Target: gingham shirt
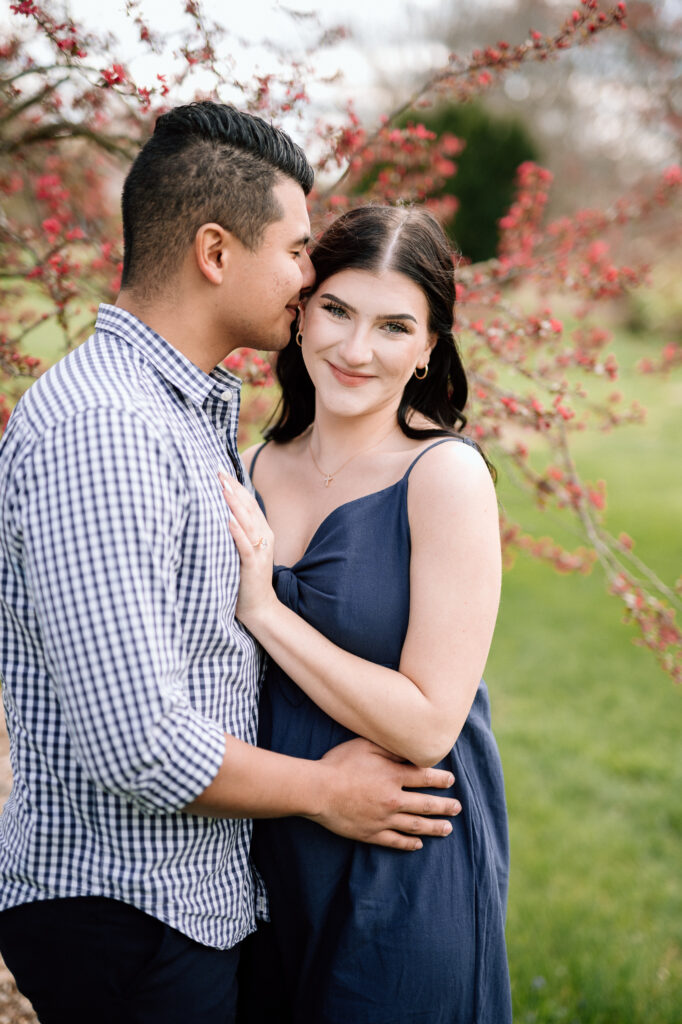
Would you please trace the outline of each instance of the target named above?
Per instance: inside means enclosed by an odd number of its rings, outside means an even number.
[[[0,909],[57,896],[97,895],[124,900],[207,945],[226,949],[254,928],[255,885],[249,868],[250,822],[187,815],[179,810],[200,794],[215,777],[224,754],[224,731],[255,744],[260,657],[256,643],[234,618],[240,565],[217,475],[219,467],[243,477],[236,445],[240,382],[220,367],[207,375],[131,314],[114,306],[100,306],[94,336],[41,377],[18,403],[0,445],[0,673],[11,746],[13,789],[0,820]]]

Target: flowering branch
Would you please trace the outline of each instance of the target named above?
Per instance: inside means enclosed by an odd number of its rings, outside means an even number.
[[[321,193],[323,199],[341,191],[353,171],[353,156],[361,150],[373,147],[382,137],[388,127],[395,125],[404,114],[421,106],[430,105],[433,95],[446,95],[451,102],[466,102],[492,85],[495,80],[505,73],[519,68],[523,63],[543,61],[572,46],[583,44],[586,40],[615,25],[625,27],[626,5],[622,1],[605,11],[601,11],[597,0],[581,0],[580,8],[573,13],[554,36],[548,36],[532,30],[529,39],[514,46],[505,41],[499,42],[496,46],[474,51],[469,58],[463,59],[456,54],[450,54],[446,65],[431,73],[427,80],[403,102],[382,118],[381,126],[367,136],[356,123],[351,126],[356,129],[346,147],[348,163],[341,175]]]
[[[535,537],[503,518],[503,539],[507,561],[519,550],[549,563],[560,573],[589,572],[598,563],[645,644],[674,679],[680,680],[682,640],[674,619],[681,597],[634,555],[630,538],[605,530],[606,483],[582,480],[571,448],[576,433],[643,421],[644,410],[613,389],[602,401],[590,398],[592,381],[616,382],[619,372],[609,332],[588,318],[593,308],[626,294],[647,279],[647,266],[624,264],[614,258],[611,234],[634,223],[647,224],[663,209],[672,225],[682,186],[682,170],[670,167],[647,189],[633,190],[603,210],[585,209],[547,223],[552,175],[532,162],[518,168],[516,196],[500,224],[500,244],[495,259],[457,268],[457,325],[470,381],[469,430],[505,466],[538,508],[570,516],[581,541],[570,551],[551,537]],[[191,93],[192,76],[202,71],[202,99],[208,70],[211,97],[237,96],[239,105],[274,121],[302,119],[310,103],[316,47],[344,36],[340,28],[321,33],[303,60],[287,57],[278,41],[268,46],[279,71],[260,71],[244,82],[234,76],[235,62],[220,52],[228,31],[208,22],[198,0],[182,0],[189,28],[152,84],[138,82],[113,45],[57,13],[57,0],[21,0],[10,7],[22,29],[0,45],[0,190],[3,200],[0,228],[0,431],[5,427],[13,401],[43,367],[29,349],[42,325],[57,324],[66,351],[89,333],[97,297],[112,300],[121,284],[121,242],[115,198],[107,182],[135,155],[158,113]],[[502,41],[461,58],[454,54],[371,130],[362,125],[350,102],[342,127],[318,120],[311,140],[321,187],[311,195],[311,218],[316,226],[357,203],[417,200],[449,220],[458,201],[438,194],[444,182],[455,174],[463,143],[452,134],[437,135],[419,122],[418,110],[441,97],[464,103],[524,64],[560,58],[565,51],[627,24],[625,5],[583,0],[553,34],[531,33],[517,45]],[[242,349],[227,361],[246,383],[241,436],[262,422],[273,401],[271,363],[257,353]],[[561,292],[565,303],[580,303],[570,328],[546,306],[530,310],[515,295],[530,282],[545,303]],[[145,52],[167,53],[168,41],[153,32],[142,14],[143,0],[127,0],[126,9]],[[682,367],[682,345],[670,342],[638,363],[640,372],[670,374]]]

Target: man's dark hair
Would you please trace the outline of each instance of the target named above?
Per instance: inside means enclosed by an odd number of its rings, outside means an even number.
[[[299,184],[307,196],[313,184],[313,172],[302,150],[285,133],[257,117],[225,104],[203,101],[174,108],[158,118],[153,135],[140,151],[124,183],[122,198],[124,244],[123,287],[135,287],[148,295],[164,284],[178,267],[201,224],[215,222],[233,233],[250,250],[258,248],[265,228],[284,215],[271,190],[282,174]]]

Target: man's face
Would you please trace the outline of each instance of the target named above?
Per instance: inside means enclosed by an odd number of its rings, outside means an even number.
[[[258,248],[252,252],[234,238],[229,255],[229,266],[221,301],[231,348],[246,347],[276,351],[288,344],[292,323],[296,316],[302,290],[312,287],[315,275],[306,247],[310,234],[310,225],[303,189],[288,177],[273,187],[273,194],[283,212],[282,218],[268,225]]]

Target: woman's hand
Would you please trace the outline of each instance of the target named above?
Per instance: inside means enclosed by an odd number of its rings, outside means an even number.
[[[274,536],[255,498],[233,477],[221,472],[219,476],[225,499],[231,512],[229,526],[240,556],[241,566],[241,577],[235,616],[249,629],[257,616],[262,616],[278,601],[272,585]]]

